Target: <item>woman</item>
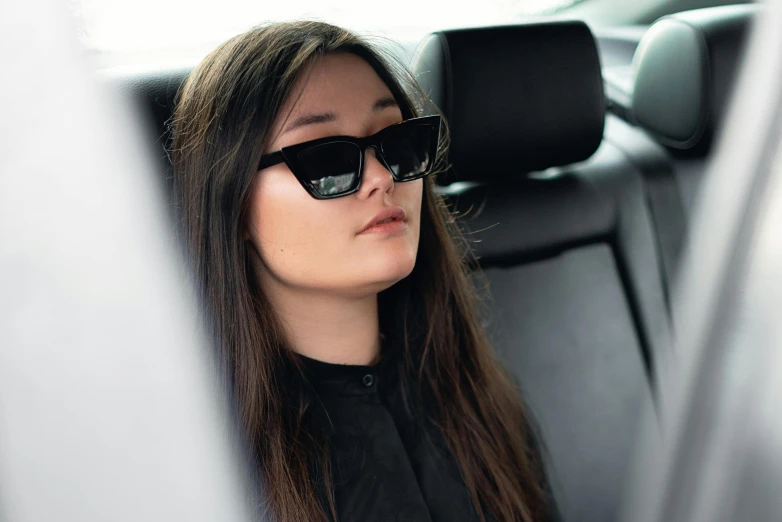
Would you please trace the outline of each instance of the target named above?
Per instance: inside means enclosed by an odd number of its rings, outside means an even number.
[[[302,22],[262,26],[227,41],[203,60],[185,84],[174,117],[173,163],[181,217],[212,329],[262,483],[268,516],[279,521],[536,521],[548,519],[545,480],[521,402],[496,360],[476,314],[476,299],[464,266],[465,249],[441,199],[433,191],[432,173],[442,168],[445,149],[439,116],[419,118],[423,105],[415,106],[409,95],[425,98],[365,42],[347,31],[322,23]]]

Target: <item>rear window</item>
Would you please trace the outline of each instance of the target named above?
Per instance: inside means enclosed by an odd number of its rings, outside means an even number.
[[[100,52],[169,51],[210,48],[227,38],[265,21],[312,19],[336,24],[358,32],[405,42],[417,41],[433,30],[458,27],[513,23],[525,17],[550,14],[578,3],[584,0],[481,0],[477,2],[454,2],[450,0],[396,0],[384,2],[368,2],[364,0],[224,0],[214,1],[192,0],[68,0],[78,21],[81,40],[89,49]]]

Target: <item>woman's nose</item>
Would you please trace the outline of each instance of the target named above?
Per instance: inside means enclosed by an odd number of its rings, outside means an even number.
[[[394,181],[390,171],[385,166],[377,157],[375,147],[368,147],[364,155],[364,161],[361,185],[358,192],[359,198],[369,198],[376,192],[392,194],[394,189]]]

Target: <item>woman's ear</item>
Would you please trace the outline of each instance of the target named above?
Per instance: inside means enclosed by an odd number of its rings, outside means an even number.
[[[248,213],[244,217],[241,222],[241,236],[243,241],[251,241],[252,236],[252,232],[250,224],[251,221],[249,217],[252,214]]]
[[[241,234],[242,240],[245,244],[246,249],[252,257],[254,255],[260,258],[260,253],[257,246],[254,242],[251,227],[246,224],[242,227]]]

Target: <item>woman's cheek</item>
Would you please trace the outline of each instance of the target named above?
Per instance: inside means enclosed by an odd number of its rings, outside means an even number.
[[[303,286],[322,286],[339,268],[337,261],[342,256],[345,245],[342,236],[349,232],[338,212],[340,201],[321,201],[311,198],[305,191],[292,176],[281,176],[269,171],[269,175],[260,179],[254,195],[255,242],[265,265],[276,278],[290,285]]]
[[[385,240],[356,237],[357,226],[364,221],[365,205],[347,198],[324,201],[312,199],[304,190],[292,176],[278,176],[274,174],[259,180],[252,204],[255,228],[254,241],[267,271],[277,280],[289,286],[312,288],[331,289],[393,284],[410,273],[416,261],[420,232],[423,180],[418,180],[397,185],[389,203],[402,206],[408,214],[410,228],[404,237]]]

